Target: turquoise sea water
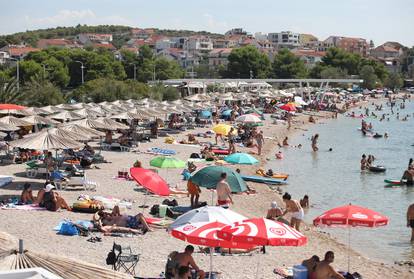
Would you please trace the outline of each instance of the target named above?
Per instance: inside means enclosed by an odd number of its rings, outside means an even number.
[[[303,144],[302,149],[291,147],[282,149],[284,160],[271,160],[267,166],[278,172],[285,172],[290,174],[288,186],[283,186],[284,190],[292,194],[293,199],[300,199],[305,194],[309,194],[312,207],[306,215],[306,221],[311,223],[314,218],[329,209],[350,203],[370,208],[389,217],[390,221],[388,226],[373,229],[353,228],[351,232],[351,246],[357,251],[371,258],[387,262],[414,259],[414,246],[409,242],[411,231],[406,226],[406,212],[408,205],[414,202],[414,187],[385,188],[384,178],[400,178],[408,165],[409,158],[414,157],[414,121],[414,101],[406,103],[405,110],[394,111],[400,113],[400,118],[410,113],[409,120],[405,122],[396,119],[396,114],[390,116],[390,121],[380,121],[374,118],[367,118],[366,122],[372,122],[375,131],[382,134],[386,131],[389,135],[389,139],[365,137],[357,130],[360,125],[361,120],[343,116],[339,116],[337,120],[328,120],[326,124],[311,125],[308,131],[304,131],[290,140],[291,145]],[[373,155],[377,158],[375,163],[387,167],[386,173],[361,173],[359,162],[363,153]],[[339,228],[328,228],[327,231],[344,243],[348,243],[347,230]],[[319,152],[312,152],[310,144],[310,138],[314,133],[319,133]],[[384,106],[384,110],[375,114],[390,113],[390,108]],[[354,109],[359,115],[363,110]],[[333,148],[332,153],[327,150]],[[374,106],[370,106],[371,112]]]

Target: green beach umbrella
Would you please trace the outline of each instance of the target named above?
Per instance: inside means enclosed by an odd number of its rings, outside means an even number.
[[[257,164],[258,162],[258,160],[249,154],[245,153],[235,153],[225,157],[224,160],[229,163],[236,164],[241,164],[250,165]]]
[[[154,167],[161,168],[183,168],[187,165],[186,164],[184,161],[171,157],[160,156],[155,158],[150,161],[150,165]]]
[[[221,166],[209,166],[201,169],[194,174],[190,179],[193,183],[201,187],[212,189],[215,189],[217,184],[221,179],[221,173],[227,173],[227,181],[231,188],[232,192],[243,192],[247,191],[247,186],[245,182],[239,174],[235,171],[229,168]]]

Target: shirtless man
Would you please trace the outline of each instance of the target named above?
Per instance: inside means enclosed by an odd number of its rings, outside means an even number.
[[[334,259],[334,253],[331,251],[327,251],[329,252],[326,252],[324,260],[319,262],[316,267],[315,270],[314,275],[315,273],[315,279],[344,279],[346,278],[334,270],[334,268],[329,264],[333,263]]]
[[[366,156],[367,155],[363,154],[360,162],[360,166],[361,170],[366,170],[367,168],[367,161]]]
[[[319,137],[319,134],[315,134],[311,139],[312,143],[311,145],[314,152],[315,152],[319,150],[317,146],[317,142]]]
[[[221,175],[221,179],[217,184],[216,188],[217,196],[217,204],[220,206],[225,206],[231,204],[233,204],[233,201],[231,195],[231,189],[229,185],[226,180],[227,176],[227,174],[223,172]]]
[[[105,233],[117,232],[136,233],[136,234],[141,231],[145,233],[153,230],[149,226],[144,217],[141,213],[134,216],[123,214],[124,215],[119,214],[119,210],[114,209],[114,211],[110,214],[105,213],[102,211],[98,211],[94,216],[94,221],[98,222],[98,229]]]
[[[410,205],[407,210],[407,227],[410,227],[412,230],[411,238],[411,242],[414,242],[414,203]]]
[[[313,255],[311,258],[307,259],[302,262],[302,265],[306,267],[308,271],[308,277],[311,278],[312,278],[312,275],[315,271],[317,265],[320,261],[319,257],[317,255]]]
[[[406,180],[406,184],[409,186],[413,186],[414,184],[414,165],[412,165],[410,164],[408,168],[404,173],[401,179],[401,181]]]
[[[200,270],[198,266],[196,264],[192,256],[193,251],[194,253],[194,247],[191,245],[187,245],[183,253],[179,253],[175,256],[174,260],[177,264],[178,265],[178,269],[183,266],[188,266],[196,270],[198,278],[203,279],[205,278],[205,274],[203,270]]]
[[[292,215],[290,225],[292,227],[299,231],[301,222],[302,221],[304,217],[304,213],[303,209],[300,204],[299,201],[295,200],[291,200],[291,196],[289,193],[285,193],[282,198],[285,203],[286,207],[286,209],[283,215],[287,214],[288,212],[292,213]]]

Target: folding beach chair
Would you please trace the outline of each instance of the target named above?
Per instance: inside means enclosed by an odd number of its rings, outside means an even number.
[[[139,259],[139,254],[133,254],[132,250],[130,246],[126,246],[122,247],[121,245],[117,244],[114,242],[112,250],[110,253],[114,253],[115,259],[113,262],[112,268],[117,271],[119,271],[123,270],[127,273],[133,276],[135,276],[135,269],[138,263]]]

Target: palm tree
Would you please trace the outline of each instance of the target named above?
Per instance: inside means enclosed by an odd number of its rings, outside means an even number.
[[[23,93],[18,91],[17,84],[17,80],[16,78],[12,78],[6,79],[8,78],[1,77],[0,80],[0,103],[18,103],[23,100]]]

